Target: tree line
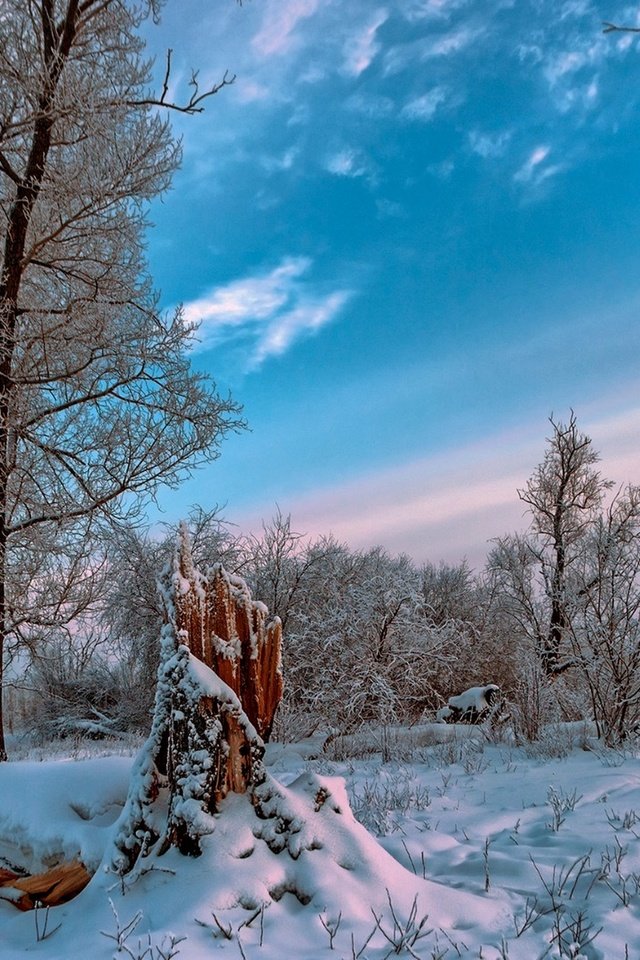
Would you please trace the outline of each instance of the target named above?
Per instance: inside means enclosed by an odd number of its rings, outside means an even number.
[[[537,736],[544,721],[595,718],[600,734],[615,743],[634,732],[640,722],[640,489],[630,485],[615,492],[597,469],[598,455],[572,413],[566,424],[553,419],[545,456],[518,495],[530,510],[529,530],[493,540],[484,569],[472,571],[466,563],[417,565],[406,555],[392,556],[380,546],[357,551],[329,536],[308,539],[292,529],[290,518],[279,511],[258,536],[242,534],[216,510],[195,509],[187,522],[194,561],[202,571],[220,562],[229,573],[243,577],[252,592],[283,624],[284,698],[276,722],[276,735],[286,738],[309,734],[319,727],[348,733],[364,722],[409,723],[432,716],[450,695],[477,684],[498,683],[510,701],[514,725],[521,736]],[[162,611],[156,585],[157,572],[172,561],[177,530],[169,526],[162,538],[154,538],[136,526],[121,526],[96,569],[95,601],[70,629],[57,625],[29,649],[23,683],[29,690],[29,721],[46,735],[86,730],[97,735],[146,727],[153,697]]]
[[[5,0],[0,19],[0,692],[9,691],[11,717],[49,733],[83,729],[98,735],[146,726],[154,682],[160,616],[155,577],[172,552],[175,530],[153,540],[144,529],[145,506],[162,484],[176,485],[198,464],[215,458],[226,433],[244,426],[237,403],[189,365],[189,349],[195,332],[178,312],[163,312],[143,254],[149,202],[169,188],[181,151],[166,118],[173,109],[192,114],[232,79],[224,72],[219,83],[200,93],[195,74],[186,101],[171,101],[170,54],[160,94],[155,94],[139,27],[160,15],[162,0]],[[520,724],[531,726],[532,705],[553,702],[564,717],[590,711],[609,740],[634,731],[640,719],[638,609],[638,488],[629,485],[615,495],[597,470],[598,455],[572,415],[566,424],[552,420],[546,455],[520,495],[532,513],[529,532],[496,540],[485,569],[475,573],[464,564],[417,567],[407,556],[392,557],[381,547],[357,552],[327,536],[311,541],[292,531],[289,519],[278,513],[259,537],[241,537],[215,510],[196,509],[189,521],[197,565],[217,563],[246,578],[253,592],[283,621],[286,689],[278,721],[281,734],[326,723],[347,731],[365,720],[413,720],[468,684],[492,680],[522,704]],[[0,760],[6,759],[2,702],[0,698]]]

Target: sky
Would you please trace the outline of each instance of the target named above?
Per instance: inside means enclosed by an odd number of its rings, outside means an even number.
[[[544,454],[550,414],[565,421],[572,409],[602,455],[602,472],[617,482],[640,482],[638,368],[640,353],[640,40],[632,34],[602,33],[602,21],[640,24],[640,6],[584,0],[265,0],[168,0],[159,26],[144,28],[160,83],[167,46],[173,48],[172,94],[183,100],[193,68],[203,89],[229,72],[236,77],[196,117],[172,116],[185,154],[171,191],[151,206],[148,245],[149,264],[167,310],[182,303],[187,318],[201,323],[191,360],[243,405],[250,430],[223,440],[220,458],[159,500],[164,520],[185,516],[190,504],[222,505],[229,520],[256,533],[277,509],[291,516],[293,529],[311,536],[331,533],[358,549],[378,544],[421,561],[483,563],[492,538],[528,524],[517,493]]]

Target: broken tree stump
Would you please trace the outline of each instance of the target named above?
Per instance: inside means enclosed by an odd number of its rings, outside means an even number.
[[[264,781],[266,775],[263,767],[264,741],[269,736],[282,691],[281,656],[281,625],[278,617],[269,622],[266,606],[252,600],[247,584],[216,565],[204,576],[194,567],[186,528],[181,527],[173,566],[164,572],[160,584],[166,619],[161,635],[161,654],[152,732],[136,763],[124,819],[116,841],[117,855],[113,866],[124,875],[151,853],[161,854],[174,845],[184,854],[197,855],[201,852],[200,838],[214,830],[213,816],[228,792],[245,793]],[[162,792],[166,802],[167,818],[160,824],[154,804]]]
[[[253,601],[246,583],[242,578],[228,574],[221,564],[214,565],[206,577],[199,573],[193,564],[186,531],[181,530],[172,586],[172,598],[165,598],[165,606],[173,604],[176,629],[179,641],[185,644],[194,656],[217,674],[236,694],[248,718],[263,741],[269,740],[276,709],[282,696],[281,650],[282,630],[279,617],[267,623],[268,611],[264,604]]]

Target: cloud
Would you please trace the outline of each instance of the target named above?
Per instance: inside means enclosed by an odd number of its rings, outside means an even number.
[[[452,57],[466,49],[471,43],[478,41],[484,31],[478,28],[463,26],[435,36],[429,35],[391,46],[384,54],[384,75],[389,76],[415,69],[416,62],[420,63],[431,59]]]
[[[366,176],[371,172],[368,164],[360,152],[352,148],[346,148],[328,156],[325,162],[325,167],[328,172],[337,176],[354,178]]]
[[[320,0],[290,0],[286,3],[280,0],[275,3],[269,4],[265,13],[263,25],[252,41],[252,48],[263,57],[268,57],[281,55],[289,51],[294,43],[294,32],[299,22],[312,16],[320,5]]]
[[[560,12],[560,20],[562,21],[568,18],[574,17],[583,17],[587,16],[591,17],[595,14],[591,0],[567,0],[562,5]]]
[[[395,111],[395,104],[392,98],[382,95],[378,95],[367,92],[358,91],[346,99],[345,104],[348,110],[371,119],[379,119],[391,116]]]
[[[204,296],[183,305],[184,323],[198,325],[196,350],[201,351],[234,340],[243,340],[247,345],[247,369],[257,369],[269,356],[281,356],[299,339],[315,332],[335,319],[351,295],[350,290],[339,290],[326,293],[317,292],[309,281],[304,279],[311,269],[312,261],[306,257],[287,257],[271,271],[247,277],[213,288]]]
[[[550,152],[550,147],[546,145],[539,145],[532,151],[527,159],[514,175],[514,180],[521,182],[529,182],[533,179],[538,167],[545,161]],[[536,176],[536,181],[538,180],[538,176]]]
[[[468,134],[470,150],[485,159],[496,159],[504,154],[511,138],[511,131],[505,131],[495,134],[484,134],[474,130]]]
[[[544,75],[551,86],[554,86],[560,79],[581,69],[587,62],[587,57],[584,51],[563,51],[550,59],[546,64],[544,68]]]
[[[575,25],[561,40],[557,47],[550,43],[540,51],[537,63],[549,92],[551,102],[559,112],[564,114],[575,109],[583,113],[592,109],[597,99],[599,73],[605,70],[608,60],[624,55],[618,45],[602,35],[593,36],[590,18],[582,31]],[[567,5],[570,9],[566,16],[580,18],[583,8],[581,4]]]
[[[562,92],[556,95],[556,104],[559,110],[564,113],[576,108],[580,108],[584,111],[592,109],[597,102],[599,91],[598,77],[594,77],[587,83],[564,88]]]
[[[466,6],[469,0],[401,0],[400,7],[402,15],[408,22],[413,23],[424,20],[435,19],[448,19],[452,13],[461,7]]]
[[[300,497],[287,505],[296,528],[313,537],[331,533],[355,549],[364,549],[380,543],[392,552],[407,552],[418,562],[429,560],[456,562],[467,556],[473,566],[483,564],[490,538],[525,525],[522,506],[515,491],[530,474],[541,448],[539,441],[525,445],[514,435],[485,438],[483,442],[423,458],[410,463],[371,472],[348,482]],[[242,519],[242,525],[259,525],[257,515]]]
[[[446,180],[450,178],[455,168],[455,162],[449,158],[438,163],[432,164],[427,167],[427,172],[441,180]]]
[[[442,86],[436,86],[431,91],[408,102],[402,109],[401,114],[405,119],[415,120],[426,122],[432,119],[440,105],[446,101],[448,96],[448,92],[446,88]]]
[[[366,26],[353,36],[348,39],[345,44],[345,55],[344,70],[348,75],[357,77],[367,69],[381,48],[376,38],[377,30],[388,20],[388,14],[386,10],[380,9],[374,13],[373,17]]]
[[[263,84],[247,78],[240,78],[235,81],[234,91],[238,100],[243,103],[249,103],[259,101],[265,101],[270,95],[269,88]]]
[[[427,59],[433,57],[445,57],[462,51],[478,38],[481,31],[472,29],[465,26],[451,32],[429,42],[424,46],[422,58]]]
[[[279,356],[285,353],[292,344],[303,336],[315,332],[332,321],[344,306],[351,294],[347,291],[338,291],[321,298],[309,298],[272,319],[268,325],[263,336],[259,339],[250,364],[251,369],[257,368],[270,356]]]
[[[407,214],[405,209],[402,204],[385,198],[376,199],[376,205],[379,217],[383,219],[392,218],[405,218]]]
[[[285,172],[291,170],[299,156],[301,149],[297,146],[292,146],[279,156],[269,155],[264,155],[260,161],[263,168],[270,173]]]

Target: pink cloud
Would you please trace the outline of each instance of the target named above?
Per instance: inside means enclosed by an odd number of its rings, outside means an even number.
[[[290,49],[294,41],[294,31],[299,22],[313,15],[320,4],[320,0],[278,0],[277,4],[272,2],[267,9],[262,28],[253,38],[252,44],[258,53],[265,57],[283,54]]]
[[[356,35],[350,38],[345,50],[345,71],[352,76],[358,76],[367,69],[379,51],[380,46],[376,39],[377,30],[386,22],[388,15],[385,10],[377,10],[368,25]]]

